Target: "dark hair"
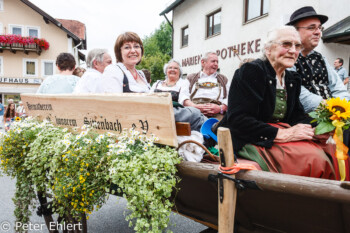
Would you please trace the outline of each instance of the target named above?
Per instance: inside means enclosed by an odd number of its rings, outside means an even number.
[[[150,71],[146,69],[142,69],[142,71],[144,74],[148,83],[151,83],[151,75]]]
[[[142,40],[140,38],[136,33],[132,32],[126,32],[120,35],[119,35],[115,43],[114,50],[117,62],[123,62],[122,56],[121,53],[121,48],[125,42],[135,42],[140,44],[141,48],[141,57],[142,57],[144,52]]]
[[[339,60],[339,64],[340,62],[343,66],[344,63],[344,60],[341,58],[336,58]]]
[[[72,54],[68,53],[60,53],[57,58],[56,60],[56,64],[59,68],[59,69],[63,71],[67,70],[71,71],[74,70],[76,63],[76,62]]]
[[[15,108],[12,110],[11,111],[10,106],[13,104],[15,107],[15,104],[14,103],[10,103],[7,107],[4,114],[4,118],[11,118],[15,117],[16,111],[15,113]]]

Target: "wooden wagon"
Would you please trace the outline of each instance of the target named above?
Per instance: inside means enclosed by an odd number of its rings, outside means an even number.
[[[179,186],[180,190],[175,197],[175,211],[182,215],[206,225],[221,232],[330,232],[350,232],[350,182],[343,182],[259,171],[241,171],[235,175],[226,175],[219,172],[219,164],[197,163],[184,161],[178,167],[178,174],[181,179]],[[167,94],[132,94],[110,95],[61,95],[57,96],[25,94],[21,96],[27,111],[31,115],[50,119],[53,123],[63,126],[79,126],[93,121],[101,122],[113,122],[113,129],[102,129],[102,123],[99,130],[116,132],[122,127],[134,127],[154,133],[160,138],[160,143],[177,147],[176,134],[189,134],[188,124],[175,124],[171,99]],[[228,129],[220,128],[218,132],[219,148],[222,166],[232,166],[234,162],[233,152],[230,133]],[[46,200],[42,198],[41,202],[44,206]],[[44,218],[49,223],[50,217]]]

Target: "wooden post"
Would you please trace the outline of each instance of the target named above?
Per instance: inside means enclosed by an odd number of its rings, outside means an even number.
[[[219,203],[218,229],[220,233],[233,233],[234,227],[234,218],[235,214],[236,204],[237,191],[234,182],[226,179],[223,179],[221,182],[223,182],[223,200],[220,200],[220,180],[218,185],[219,195],[218,199]],[[221,166],[230,167],[234,165],[234,157],[231,136],[229,129],[220,127],[218,130],[218,139],[219,151],[224,153],[224,161],[220,161]],[[232,178],[235,178],[235,175],[231,175]]]

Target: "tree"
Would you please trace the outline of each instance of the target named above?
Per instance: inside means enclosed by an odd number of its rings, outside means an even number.
[[[141,63],[136,67],[139,69],[148,69],[151,73],[152,83],[160,79],[164,79],[164,75],[163,68],[164,64],[168,62],[171,58],[172,52],[172,30],[169,24],[165,22],[162,22],[159,27],[156,31],[143,39],[144,55]]]

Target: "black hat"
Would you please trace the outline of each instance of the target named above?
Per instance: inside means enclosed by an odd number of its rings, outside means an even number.
[[[328,17],[324,15],[321,15],[317,14],[313,7],[309,6],[305,6],[307,7],[303,7],[297,10],[291,15],[290,20],[286,25],[293,25],[299,21],[306,18],[312,17],[316,17],[320,20],[321,24],[324,24],[328,19]]]

